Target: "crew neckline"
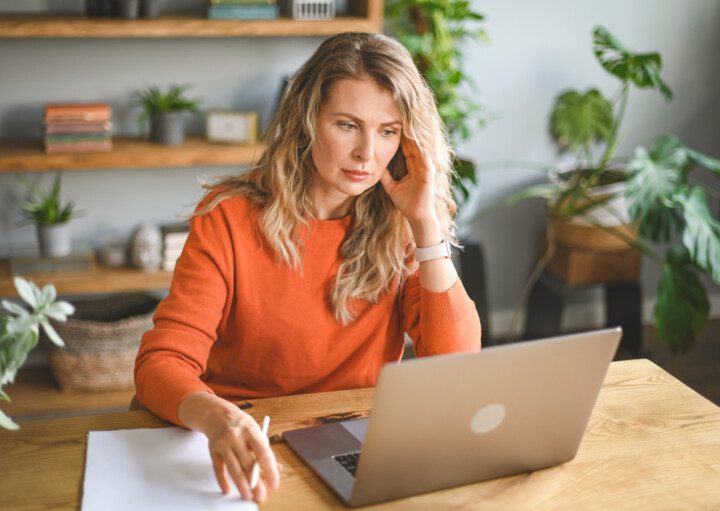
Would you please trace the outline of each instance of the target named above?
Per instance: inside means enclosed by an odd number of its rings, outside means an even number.
[[[319,230],[327,231],[330,230],[341,230],[346,231],[350,226],[352,222],[352,214],[349,213],[337,219],[331,219],[323,220],[314,218],[309,220],[309,227]]]

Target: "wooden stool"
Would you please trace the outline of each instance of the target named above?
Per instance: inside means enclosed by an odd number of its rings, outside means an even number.
[[[620,345],[619,352],[634,357],[643,356],[642,330],[642,296],[639,278],[642,254],[634,249],[622,251],[608,252],[585,251],[558,245],[554,256],[534,286],[529,297],[525,322],[524,339],[531,339],[559,335],[563,307],[567,298],[576,290],[592,285],[604,285],[606,313],[606,326],[621,326],[624,332]]]

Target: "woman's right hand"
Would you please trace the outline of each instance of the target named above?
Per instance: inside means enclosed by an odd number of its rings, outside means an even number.
[[[277,489],[280,483],[279,466],[276,461],[267,436],[262,433],[260,427],[252,417],[231,403],[208,392],[200,391],[189,395],[179,404],[178,415],[181,421],[189,428],[203,433],[207,436],[209,449],[216,478],[223,493],[227,495],[230,491],[228,475],[238,489],[242,498],[248,500],[263,501],[267,495],[267,489]],[[250,488],[251,471],[256,459],[259,463],[261,476],[254,490]]]

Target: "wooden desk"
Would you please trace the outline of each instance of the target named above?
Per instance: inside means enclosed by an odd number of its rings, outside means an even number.
[[[377,506],[372,509],[414,510],[423,509],[614,509],[720,509],[720,409],[647,360],[612,362],[609,372],[576,459],[557,467],[414,497]],[[0,509],[77,509],[80,502],[87,434],[88,430],[99,430],[165,426],[164,422],[145,412],[124,412],[112,414],[24,423],[20,432],[0,432]],[[358,390],[251,401],[253,407],[246,410],[258,419],[268,413],[273,419],[270,431],[277,457],[285,466],[281,490],[272,494],[262,509],[302,510],[346,509],[278,438],[283,431],[345,414],[366,415],[371,407],[373,389]]]

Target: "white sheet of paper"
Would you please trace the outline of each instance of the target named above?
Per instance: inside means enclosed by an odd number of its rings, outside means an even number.
[[[199,510],[220,510],[249,511],[258,509],[255,503],[241,500],[236,489],[226,497],[222,494],[215,478],[205,436],[199,433],[173,427],[169,428],[104,431],[90,431],[88,439],[82,506],[83,511]]]

